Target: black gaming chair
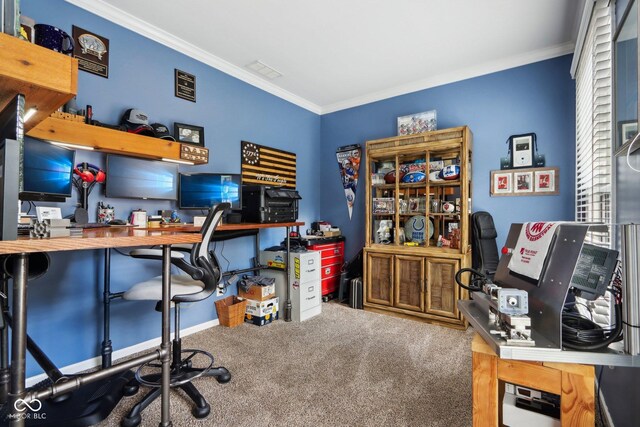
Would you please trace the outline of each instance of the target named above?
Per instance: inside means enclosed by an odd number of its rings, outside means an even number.
[[[182,350],[180,335],[180,304],[184,302],[194,302],[206,299],[214,292],[221,277],[220,268],[214,253],[208,249],[209,243],[225,209],[231,208],[228,202],[212,206],[202,227],[202,242],[194,245],[190,251],[190,263],[185,260],[188,253],[171,250],[171,263],[188,274],[171,274],[171,300],[175,307],[175,316],[174,339],[172,343],[171,386],[181,388],[195,404],[192,413],[196,418],[203,418],[209,415],[210,406],[191,381],[202,376],[214,376],[219,383],[227,383],[232,376],[225,367],[213,367],[213,356],[204,350]],[[125,427],[132,427],[140,424],[142,411],[161,394],[160,382],[161,376],[158,363],[150,362],[140,367],[136,373],[136,379],[139,384],[154,387],[130,412],[120,423]],[[162,275],[131,287],[122,297],[127,300],[147,300],[160,301],[162,297]],[[157,249],[137,249],[130,252],[131,256],[137,258],[162,260],[162,251]],[[196,360],[201,362],[204,358],[203,367],[195,368]]]
[[[477,271],[485,275],[492,281],[497,268],[499,257],[496,240],[497,234],[491,214],[485,211],[480,211],[472,214],[471,219],[472,249],[472,268]]]

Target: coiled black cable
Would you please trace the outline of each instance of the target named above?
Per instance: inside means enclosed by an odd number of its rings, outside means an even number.
[[[484,285],[490,282],[487,276],[476,270],[471,268],[462,268],[456,272],[455,277],[454,277],[457,284],[461,287],[471,292],[482,291]],[[461,276],[465,273],[470,273],[469,281],[468,285],[462,282]]]
[[[621,291],[616,287],[607,289],[613,294],[615,303],[614,307],[616,323],[613,329],[609,329],[603,328],[591,320],[575,312],[562,312],[562,346],[572,350],[587,351],[599,350],[607,347],[612,343],[622,338],[622,305],[620,297]]]

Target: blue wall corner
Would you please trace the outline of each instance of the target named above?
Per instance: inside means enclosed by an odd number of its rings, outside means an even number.
[[[322,147],[321,164],[328,166],[321,170],[321,179],[325,187],[320,196],[321,218],[341,227],[347,239],[347,257],[353,257],[364,244],[364,215],[365,181],[362,167],[352,219],[349,219],[335,157],[335,148],[350,144],[363,144],[368,140],[397,135],[396,117],[428,110],[437,110],[438,130],[468,124],[473,134],[472,175],[472,211],[486,210],[493,215],[498,233],[498,246],[502,245],[511,223],[538,220],[574,220],[575,132],[575,85],[569,74],[572,55],[568,55],[392,98],[322,116],[321,137]],[[546,166],[559,166],[560,194],[552,196],[490,197],[490,171],[500,169],[499,158],[507,155],[507,139],[510,135],[536,132],[539,152],[546,155]]]

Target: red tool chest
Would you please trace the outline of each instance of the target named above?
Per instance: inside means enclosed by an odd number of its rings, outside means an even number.
[[[344,237],[341,238],[315,239],[306,246],[310,250],[315,250],[320,252],[321,258],[321,269],[322,297],[337,291],[339,286],[340,281],[341,269],[344,262]]]

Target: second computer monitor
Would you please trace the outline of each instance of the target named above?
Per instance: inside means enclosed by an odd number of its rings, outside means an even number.
[[[231,204],[231,209],[242,210],[241,195],[241,174],[208,173],[188,174],[179,174],[179,205],[180,209],[207,209],[218,203],[227,202]]]

